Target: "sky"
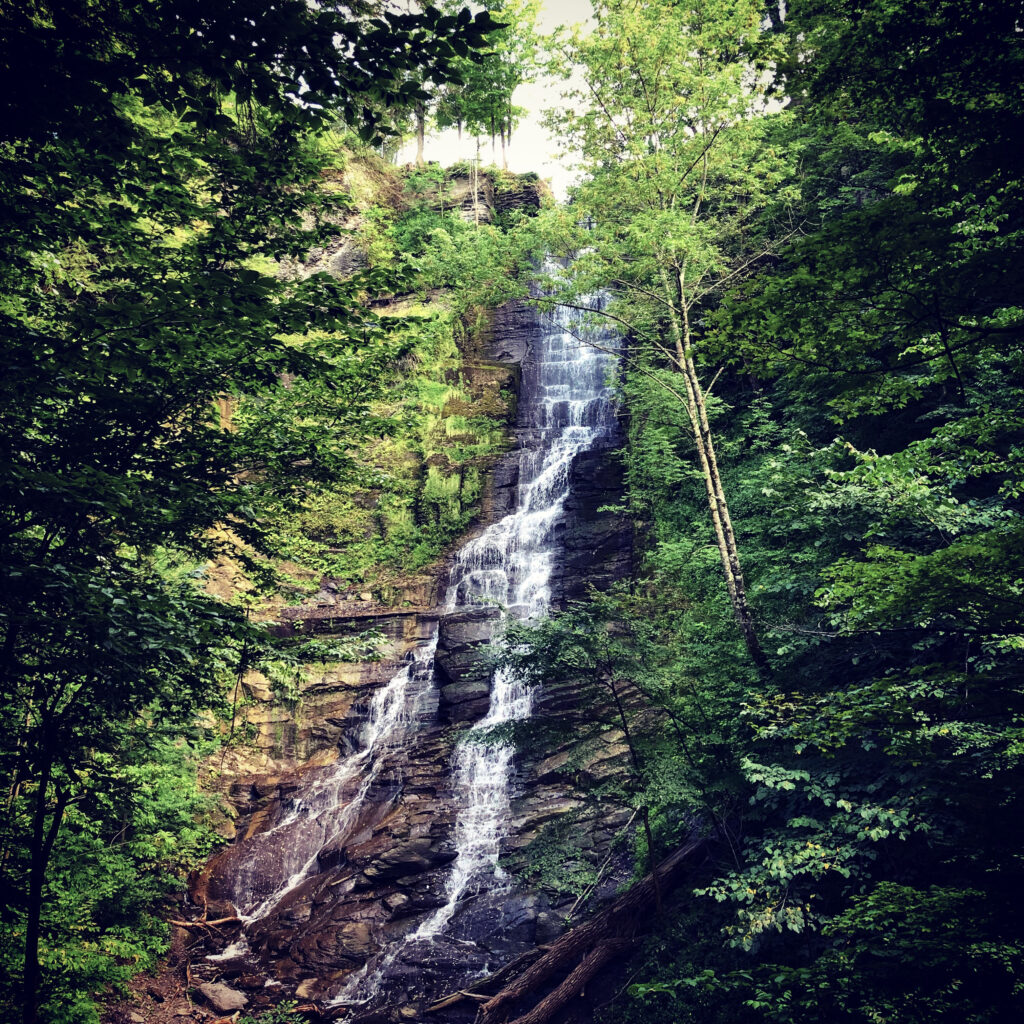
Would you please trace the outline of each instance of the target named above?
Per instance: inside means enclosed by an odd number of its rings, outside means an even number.
[[[556,195],[562,199],[576,175],[558,159],[558,144],[540,124],[541,110],[557,105],[560,91],[558,82],[540,79],[536,82],[520,86],[513,95],[513,103],[528,110],[513,136],[508,152],[509,169],[518,173],[533,171],[550,180]],[[460,160],[472,160],[475,154],[475,140],[466,134],[460,141],[457,131],[452,129],[442,133],[427,135],[424,157],[447,165]],[[543,0],[537,26],[540,33],[548,33],[560,25],[585,22],[591,15],[591,0]],[[398,153],[398,163],[411,162],[415,157],[415,142],[409,142]],[[481,158],[485,164],[492,162],[490,139],[482,139]],[[500,164],[500,146],[492,160]]]

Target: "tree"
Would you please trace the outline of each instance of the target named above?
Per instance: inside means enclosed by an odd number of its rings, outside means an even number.
[[[718,688],[683,680],[689,667],[678,614],[658,593],[631,593],[619,586],[606,594],[591,593],[586,601],[538,623],[509,623],[498,656],[499,664],[530,685],[571,685],[577,692],[576,700],[587,712],[572,728],[577,753],[614,730],[624,746],[616,787],[591,785],[591,798],[622,800],[633,812],[625,831],[637,820],[636,848],[640,878],[623,894],[567,933],[481,1007],[485,1019],[505,1019],[511,1007],[524,1001],[537,1002],[531,1010],[513,1015],[517,1024],[543,1024],[581,994],[603,970],[635,945],[637,932],[664,915],[669,895],[707,850],[706,837],[715,836],[726,849],[735,841],[729,830],[738,794],[731,784],[737,777],[726,740],[733,728],[739,686],[735,677],[718,676]],[[560,874],[567,856],[563,848],[557,862]],[[563,978],[541,999],[555,978]]]
[[[1019,466],[1021,361],[1019,169],[1008,140],[1019,132],[1018,5],[963,6],[874,3],[791,4],[788,86],[801,101],[787,138],[801,153],[801,233],[782,245],[759,274],[740,283],[709,319],[711,352],[733,363],[732,395],[745,375],[772,405],[772,421],[802,435],[802,471],[791,457],[776,454],[773,480],[747,455],[736,471],[769,493],[783,520],[769,532],[791,572],[758,573],[758,586],[777,589],[771,616],[760,599],[764,635],[777,643],[775,685],[750,689],[742,713],[755,732],[744,753],[752,807],[742,870],[726,872],[704,892],[735,907],[731,941],[754,952],[750,970],[686,982],[730,991],[770,1020],[1001,1020],[1020,1013],[1020,947],[1006,895],[1020,884],[1019,720],[1021,535]],[[771,520],[745,503],[751,552]]]
[[[446,88],[440,96],[435,117],[440,128],[456,126],[460,132],[465,129],[475,136],[489,135],[493,146],[496,137],[500,138],[503,169],[507,170],[507,147],[523,110],[512,104],[512,97],[518,86],[531,80],[536,68],[537,37],[534,26],[540,5],[538,0],[496,0],[485,7],[503,27],[493,33],[489,40],[492,47],[479,62],[464,62],[460,83]]]
[[[5,11],[2,260],[4,355],[0,455],[7,484],[0,512],[3,595],[0,607],[0,695],[9,730],[0,753],[9,817],[4,839],[5,925],[20,941],[22,1018],[36,1022],[56,978],[43,975],[49,864],[67,810],[104,777],[97,765],[119,756],[124,735],[168,719],[185,721],[214,699],[226,660],[233,670],[267,640],[236,608],[220,605],[189,580],[168,580],[155,560],[200,560],[227,549],[258,571],[266,511],[299,499],[311,480],[335,478],[347,468],[346,438],[356,434],[370,383],[349,371],[360,363],[372,379],[392,352],[382,326],[362,308],[362,294],[387,284],[372,272],[344,285],[321,277],[290,283],[250,268],[268,259],[299,258],[328,231],[339,202],[316,189],[320,165],[311,133],[337,110],[370,137],[385,129],[373,104],[410,95],[417,67],[443,81],[445,63],[484,43],[489,15],[444,20],[437,11],[369,19],[355,6],[176,0],[155,4],[57,1]],[[241,403],[229,430],[215,413],[224,395]]]
[[[564,68],[582,67],[586,86],[569,90],[569,105],[552,116],[551,122],[582,155],[588,176],[573,196],[573,215],[591,228],[570,273],[579,293],[610,286],[616,299],[606,312],[621,322],[644,350],[667,362],[677,375],[661,383],[686,407],[728,594],[749,654],[760,672],[769,670],[751,614],[732,518],[723,486],[709,410],[709,387],[702,381],[697,352],[704,315],[724,288],[745,277],[775,246],[784,230],[764,216],[768,206],[785,215],[790,159],[771,145],[769,117],[756,86],[756,60],[764,60],[758,3],[722,4],[709,0],[682,6],[613,2],[595,5],[597,26],[589,36],[578,33],[556,42]]]

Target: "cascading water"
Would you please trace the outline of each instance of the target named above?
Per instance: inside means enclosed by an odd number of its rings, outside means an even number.
[[[521,453],[517,508],[462,548],[456,561],[446,599],[446,610],[488,602],[497,603],[515,617],[524,619],[545,615],[551,607],[551,580],[557,549],[554,528],[563,515],[573,459],[614,429],[615,421],[609,377],[614,354],[579,341],[584,329],[579,312],[560,307],[524,375],[527,419],[534,433],[531,448]],[[460,901],[469,893],[503,877],[498,864],[500,841],[508,819],[514,746],[507,740],[487,740],[496,726],[529,718],[533,697],[520,680],[503,668],[493,675],[488,715],[474,725],[458,749],[455,771],[460,807],[456,829],[457,858],[447,888],[448,902],[418,927],[414,939],[438,935],[453,917]]]
[[[531,693],[507,671],[499,670],[493,677],[490,707],[487,715],[474,725],[457,751],[455,767],[456,791],[462,805],[456,823],[456,847],[458,855],[446,888],[447,902],[417,928],[410,939],[430,938],[442,932],[455,913],[460,901],[471,889],[486,885],[489,880],[500,881],[504,876],[498,864],[503,827],[510,816],[510,786],[514,748],[508,741],[487,740],[487,733],[501,724],[528,719],[532,708]]]
[[[390,754],[399,749],[424,712],[432,689],[434,656],[437,644],[436,629],[431,640],[410,652],[403,667],[372,698],[353,753],[313,777],[290,806],[280,808],[284,816],[270,828],[250,838],[246,859],[238,865],[233,881],[234,901],[246,929],[270,915],[285,899],[318,871],[318,859],[327,846],[343,841],[357,821],[371,788],[378,780]],[[237,954],[246,948],[245,932],[221,957]]]
[[[524,619],[543,616],[560,597],[563,534],[574,460],[588,450],[612,444],[616,423],[609,377],[615,361],[615,334],[590,328],[576,311],[560,310],[549,323],[527,316],[516,321],[515,344],[530,346],[523,361],[516,430],[518,448],[501,470],[516,487],[511,511],[464,545],[453,562],[440,629],[416,648],[366,706],[353,751],[330,767],[305,773],[300,783],[284,782],[279,798],[262,811],[261,830],[246,834],[218,860],[218,898],[231,898],[244,924],[241,937],[217,958],[222,962],[244,954],[248,965],[282,964],[284,971],[267,979],[302,977],[304,990],[337,1004],[380,1004],[424,998],[513,955],[531,938],[502,939],[530,898],[498,866],[512,817],[516,764],[508,727],[529,718],[539,697],[508,672],[498,671],[489,681],[488,711],[464,733],[450,756],[451,735],[437,711],[447,687],[435,680],[435,652],[452,659],[449,631],[469,621],[483,628],[471,642],[484,642],[493,612]]]
[[[615,334],[585,326],[580,312],[559,308],[524,365],[520,404],[520,452],[516,509],[463,546],[455,560],[446,597],[446,613],[484,604],[498,605],[508,614],[524,620],[546,614],[552,605],[552,578],[558,552],[557,527],[563,518],[573,459],[613,433],[616,423],[609,376],[615,361]],[[472,896],[500,888],[506,881],[497,861],[509,821],[514,767],[514,746],[508,739],[493,736],[498,727],[530,717],[534,696],[512,673],[499,669],[492,678],[488,713],[472,726],[456,750],[453,784],[458,805],[455,834],[456,858],[445,888],[446,902],[403,939],[348,981],[332,1002],[336,1004],[367,1002],[375,998],[403,946],[443,937]]]

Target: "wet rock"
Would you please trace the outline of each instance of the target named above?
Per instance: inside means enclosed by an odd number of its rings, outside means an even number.
[[[294,994],[297,999],[307,999],[311,998],[317,993],[319,986],[319,980],[316,978],[306,978],[296,988]]]
[[[608,449],[593,449],[576,456],[570,471],[571,489],[565,504],[565,521],[563,537],[564,557],[560,565],[555,586],[560,602],[585,598],[588,586],[603,590],[629,575],[632,563],[632,527],[627,519],[598,509],[616,504],[621,498],[624,488],[621,462]]]
[[[271,711],[256,712],[267,779],[238,790],[237,848],[282,820],[300,787],[317,778],[288,759],[346,755],[362,747],[359,727],[374,692],[395,674],[405,654],[439,627],[436,687],[416,714],[419,722],[402,749],[389,752],[354,821],[327,841],[309,874],[267,917],[246,929],[252,955],[235,985],[250,992],[250,1007],[265,996],[244,982],[265,976],[281,980],[299,999],[328,1000],[383,947],[397,954],[388,968],[386,1003],[333,1008],[329,1013],[355,1024],[421,1019],[425,999],[450,992],[537,944],[552,941],[564,928],[562,894],[529,892],[513,877],[501,892],[467,895],[449,934],[427,942],[410,937],[425,916],[444,903],[454,846],[453,746],[462,730],[450,726],[478,720],[487,711],[491,675],[487,649],[499,612],[493,607],[466,608],[437,618],[445,581],[441,575],[423,583],[422,592],[390,593],[373,581],[373,595],[323,580],[313,604],[285,611],[283,634],[340,635],[374,627],[389,639],[383,662],[362,666],[342,665],[312,673],[303,686],[302,703],[284,719]],[[530,858],[526,847],[550,825],[571,812],[578,858],[603,858],[627,819],[585,794],[593,780],[615,773],[622,753],[617,738],[581,751],[580,738],[593,716],[592,699],[573,686],[554,683],[538,697],[538,718],[562,731],[517,756],[511,835],[501,850],[509,864]],[[618,502],[622,473],[604,451],[579,456],[569,470],[574,487],[555,535],[565,547],[565,565],[552,582],[556,604],[582,594],[587,582],[605,586],[628,569],[629,527],[598,508]],[[493,416],[510,407],[502,391],[537,380],[530,349],[543,330],[527,304],[512,303],[495,313],[489,334],[475,342],[464,374],[473,403],[493,402]],[[485,487],[478,530],[513,510],[519,479],[519,452],[542,439],[546,415],[524,402],[517,413],[516,452],[495,462]],[[613,862],[609,892],[627,876],[632,865]],[[468,1006],[438,1020],[469,1019],[476,1007]],[[222,868],[227,874],[239,863],[222,854]],[[407,600],[418,607],[405,611],[397,607]],[[258,848],[265,853],[275,841],[272,837]],[[446,415],[469,414],[453,407]]]
[[[488,224],[492,222],[494,215],[494,188],[490,177],[486,174],[473,177],[469,176],[451,178],[446,184],[446,204],[449,210],[457,209],[462,219],[469,223]]]
[[[384,905],[393,916],[401,912],[402,910],[410,908],[412,901],[408,894],[401,892],[395,892],[384,897],[382,901]]]
[[[499,609],[491,607],[480,607],[445,615],[440,622],[436,664],[439,671],[441,712],[446,722],[474,721],[486,713],[489,700],[491,672],[487,649],[500,615]]]
[[[248,971],[250,965],[244,957],[240,956],[217,962],[216,974],[224,978],[233,979],[242,975]]]
[[[483,659],[481,648],[488,644],[492,636],[500,614],[497,608],[484,607],[451,614],[444,617],[440,627],[437,655],[437,664],[447,682],[455,682],[474,677]]]
[[[207,1002],[216,1012],[224,1014],[243,1009],[247,1006],[249,1000],[245,994],[220,983],[204,983],[199,986],[198,990]]]
[[[520,364],[525,360],[531,342],[540,337],[542,332],[535,311],[525,302],[517,300],[504,304],[495,311],[492,320],[492,331],[486,353],[487,357],[500,362]]]
[[[537,782],[544,783],[567,777],[571,773],[565,768],[573,753],[569,750],[564,750],[556,753],[538,763],[534,770],[534,776]]]
[[[347,953],[352,953],[362,956],[368,955],[375,947],[368,922],[354,921],[343,924],[337,931],[336,947]]]
[[[443,686],[440,690],[440,706],[446,722],[471,722],[477,720],[486,714],[490,698],[490,681],[487,675],[482,675],[481,678],[465,680]]]
[[[401,845],[387,852],[363,869],[364,877],[373,882],[399,878],[445,864],[450,863],[457,855],[455,851],[450,849],[441,849],[433,845],[429,838],[420,838]]]
[[[537,914],[535,921],[535,941],[539,944],[549,944],[561,935],[565,929],[565,920],[557,914],[551,911],[543,911]]]
[[[489,642],[500,617],[500,611],[497,607],[484,606],[465,609],[444,615],[439,624],[438,654],[453,655],[468,650],[473,650],[481,645]]]
[[[270,683],[263,674],[254,670],[250,670],[245,675],[242,681],[243,690],[250,699],[261,701],[269,701],[273,699],[273,693]]]
[[[482,510],[484,521],[493,522],[510,513],[514,508],[519,475],[518,459],[508,458],[499,461],[495,467],[488,485],[482,497]]]

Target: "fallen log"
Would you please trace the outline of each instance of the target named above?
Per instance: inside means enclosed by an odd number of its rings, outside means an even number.
[[[560,985],[540,1001],[532,1010],[515,1020],[512,1024],[544,1024],[568,1003],[584,990],[587,984],[608,963],[622,954],[632,946],[632,941],[624,938],[606,940],[594,947]]]
[[[515,1020],[513,1024],[542,1024],[580,992],[588,980],[615,955],[621,954],[629,945],[660,893],[664,893],[678,881],[693,854],[704,847],[704,840],[695,840],[684,845],[665,858],[656,868],[589,921],[562,935],[543,956],[481,1007],[484,1022],[490,1024],[505,1017],[510,1007],[539,989],[552,977],[561,974],[567,975],[562,983],[530,1011]]]
[[[483,1002],[490,999],[489,995],[481,994],[480,990],[490,988],[521,972],[528,963],[536,959],[552,947],[544,945],[532,948],[523,953],[499,970],[476,981],[462,989],[443,997],[425,1009],[427,1013],[436,1012],[469,998]]]
[[[224,924],[233,923],[243,923],[241,918],[235,915],[231,915],[210,921],[204,920],[188,921],[177,919],[170,919],[168,923],[174,926],[192,929],[193,928],[213,927]]]

